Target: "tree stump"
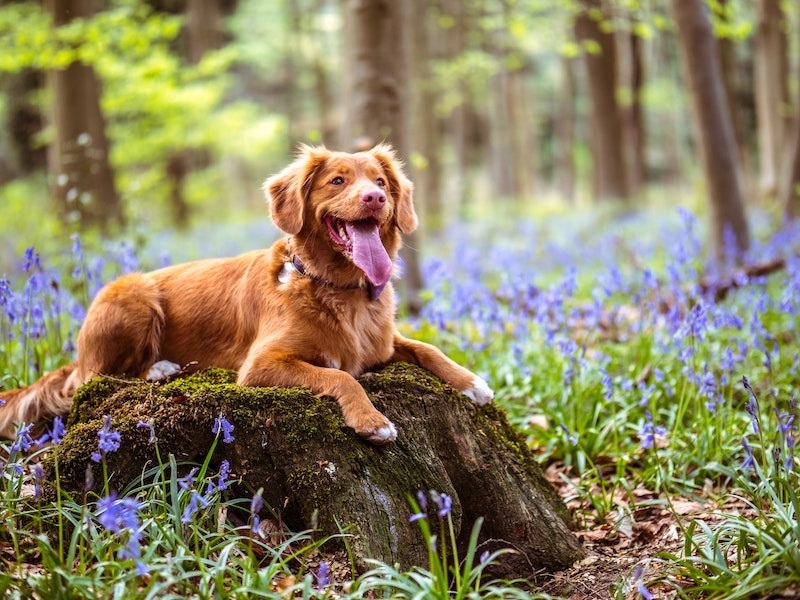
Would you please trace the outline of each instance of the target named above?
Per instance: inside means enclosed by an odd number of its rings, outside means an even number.
[[[484,517],[480,551],[509,547],[517,552],[503,556],[493,574],[508,578],[532,578],[536,572],[561,570],[582,556],[583,550],[566,526],[567,512],[519,434],[510,427],[503,412],[493,405],[478,407],[427,372],[410,364],[396,363],[359,379],[373,403],[398,427],[398,440],[380,448],[363,441],[344,425],[338,404],[329,398],[319,398],[302,389],[238,387],[235,372],[212,369],[159,384],[96,377],[77,391],[68,423],[67,435],[57,448],[62,490],[82,494],[91,453],[96,451],[103,415],[112,415],[112,428],[122,435],[121,449],[106,456],[112,487],[119,490],[142,475],[142,469],[155,463],[155,447],[148,442],[150,432],[136,426],[141,420],[153,421],[161,455],[174,454],[178,461],[202,463],[214,439],[213,423],[221,412],[235,427],[231,444],[218,443],[210,464],[215,468],[226,458],[249,492],[263,487],[263,498],[294,531],[313,528],[323,535],[337,534],[345,526],[354,536],[349,543],[357,567],[364,569],[366,557],[405,567],[427,564],[427,550],[417,525],[409,522],[409,498],[418,490],[437,490],[453,497],[452,516],[460,542],[465,546],[475,519]]]

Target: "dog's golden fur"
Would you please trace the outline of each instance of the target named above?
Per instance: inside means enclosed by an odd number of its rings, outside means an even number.
[[[303,147],[295,161],[264,184],[274,223],[289,235],[268,249],[250,252],[234,258],[195,261],[154,271],[126,275],[107,285],[94,299],[78,337],[78,359],[23,389],[1,393],[6,405],[0,408],[0,433],[11,437],[15,424],[67,412],[76,387],[96,375],[147,376],[158,361],[237,369],[239,384],[253,386],[301,386],[339,401],[346,424],[373,443],[388,443],[397,437],[393,424],[375,409],[355,378],[375,366],[401,360],[418,363],[478,403],[489,402],[493,394],[482,380],[449,359],[438,348],[402,337],[394,327],[394,296],[388,277],[401,244],[400,232],[409,233],[418,225],[412,202],[412,188],[389,145],[380,145],[368,151],[349,155],[319,147]]]

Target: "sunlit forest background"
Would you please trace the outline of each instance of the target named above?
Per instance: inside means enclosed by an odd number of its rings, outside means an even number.
[[[418,0],[361,2],[330,0],[46,0],[42,2],[5,0],[0,7],[0,190],[3,217],[0,267],[30,245],[60,247],[74,231],[149,237],[203,223],[267,218],[260,182],[287,163],[300,142],[348,150],[386,139],[396,145],[416,184],[416,202],[423,221],[416,248],[447,225],[468,217],[580,211],[598,203],[620,212],[683,204],[718,221],[717,246],[728,228],[742,249],[749,244],[747,215],[756,209],[778,222],[796,209],[798,172],[798,5],[783,0],[672,0]],[[693,82],[692,69],[711,72]]]

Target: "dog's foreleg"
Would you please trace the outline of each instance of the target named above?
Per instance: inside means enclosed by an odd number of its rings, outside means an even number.
[[[358,435],[375,444],[386,444],[395,440],[397,436],[395,425],[373,406],[361,385],[349,374],[338,369],[315,366],[285,352],[275,351],[252,352],[241,368],[238,379],[240,385],[254,386],[305,387],[317,396],[330,396],[337,400],[341,408],[345,424],[355,430]]]
[[[469,398],[473,403],[481,405],[489,403],[494,398],[494,393],[483,379],[453,361],[435,346],[406,338],[396,332],[394,340],[394,353],[391,362],[406,361],[416,364],[429,371]]]

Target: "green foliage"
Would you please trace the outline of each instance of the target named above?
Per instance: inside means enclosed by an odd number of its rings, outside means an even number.
[[[0,8],[0,46],[5,47],[0,57],[0,72],[17,72],[24,69],[63,69],[76,60],[92,66],[103,81],[102,107],[112,148],[111,157],[117,176],[117,183],[131,221],[138,223],[165,220],[172,185],[166,176],[170,160],[186,152],[200,152],[210,156],[225,156],[247,168],[276,153],[284,127],[282,117],[271,114],[249,100],[231,100],[231,71],[238,56],[233,46],[205,53],[197,65],[189,65],[176,54],[174,46],[184,18],[156,12],[139,2],[121,0],[90,19],[76,19],[61,27],[53,27],[49,16],[39,7],[31,3],[14,3]],[[191,172],[186,186],[186,200],[191,205],[208,204],[210,197],[219,198],[219,190],[225,187],[222,166],[213,160],[205,160],[213,166]],[[53,132],[45,129],[39,143],[49,143]],[[209,177],[216,183],[209,190]]]

